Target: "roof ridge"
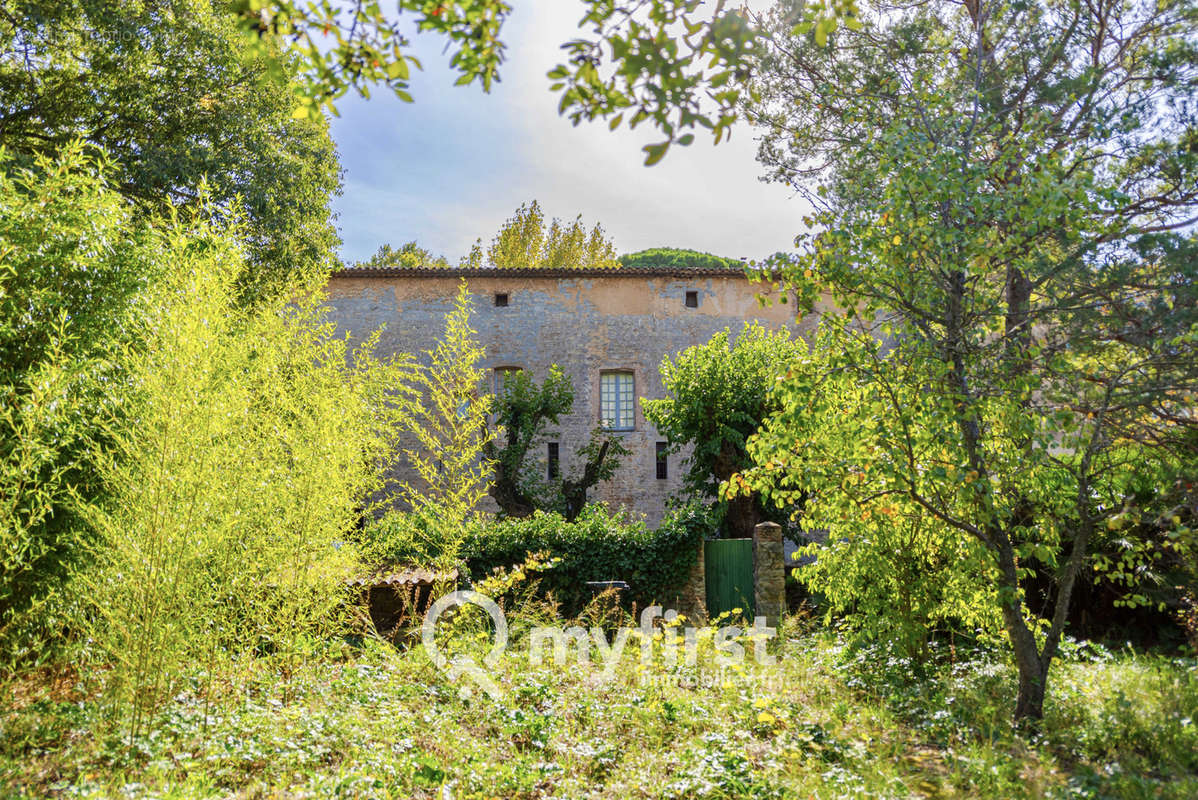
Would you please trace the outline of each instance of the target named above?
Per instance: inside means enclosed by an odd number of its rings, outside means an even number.
[[[556,278],[575,277],[714,276],[745,275],[748,264],[735,267],[687,267],[679,266],[591,268],[515,268],[463,267],[379,267],[347,266],[332,272],[332,277],[452,277],[456,276],[513,277],[551,277]]]

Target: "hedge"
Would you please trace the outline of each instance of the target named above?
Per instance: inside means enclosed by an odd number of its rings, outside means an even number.
[[[714,527],[702,508],[696,505],[674,508],[659,528],[654,530],[620,512],[611,513],[602,505],[591,505],[572,524],[556,513],[537,512],[526,518],[497,521],[475,528],[464,542],[461,555],[473,580],[481,579],[497,567],[509,567],[522,561],[531,552],[547,552],[562,562],[541,577],[540,592],[553,595],[566,615],[577,613],[591,598],[586,581],[622,580],[630,584],[632,599],[642,606],[658,601],[668,601],[684,583],[702,539],[714,535]]]

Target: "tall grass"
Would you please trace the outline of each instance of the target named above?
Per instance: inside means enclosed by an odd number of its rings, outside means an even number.
[[[146,294],[144,332],[121,354],[129,384],[106,428],[108,445],[95,455],[107,494],[86,507],[86,518],[96,531],[95,566],[76,576],[88,610],[86,623],[116,717],[131,740],[140,733],[150,712],[175,693],[185,676],[209,685],[246,658],[289,676],[314,642],[335,633],[347,623],[344,582],[356,568],[356,552],[347,537],[362,499],[379,485],[380,463],[393,448],[394,414],[387,409],[386,390],[407,375],[406,361],[381,362],[371,357],[372,340],[353,352],[324,317],[315,296],[291,304],[246,310],[238,306],[235,283],[243,262],[235,237],[212,229],[186,231],[177,226],[168,235],[171,273]]]

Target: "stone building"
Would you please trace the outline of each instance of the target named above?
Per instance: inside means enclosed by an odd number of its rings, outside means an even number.
[[[763,287],[748,280],[740,270],[704,268],[649,268],[596,270],[383,269],[350,268],[332,274],[328,288],[332,319],[356,340],[383,326],[380,351],[418,353],[434,348],[463,277],[473,300],[472,324],[486,350],[486,362],[493,386],[504,370],[525,370],[539,383],[555,363],[572,379],[576,395],[573,410],[536,449],[546,471],[553,459],[566,475],[576,470],[575,455],[601,421],[616,432],[630,452],[612,479],[592,489],[591,498],[641,512],[653,525],[663,516],[666,498],[680,490],[685,454],[663,456],[664,439],[643,416],[640,398],[658,398],[664,395],[659,369],[662,360],[727,328],[735,334],[751,319],[773,330],[788,326],[795,334],[807,331],[815,319],[795,320],[792,304],[761,305],[757,298]]]

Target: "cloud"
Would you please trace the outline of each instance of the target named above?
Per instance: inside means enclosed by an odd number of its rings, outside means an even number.
[[[504,29],[509,52],[500,82],[489,96],[474,87],[456,87],[435,42],[417,42],[426,70],[413,76],[414,105],[403,104],[381,91],[368,101],[348,98],[338,105],[344,115],[331,126],[347,171],[345,193],[336,203],[347,261],[365,258],[383,242],[398,243],[413,239],[456,260],[479,235],[486,241],[520,203],[537,198],[548,215],[569,218],[581,213],[588,223],[601,222],[623,252],[669,244],[751,259],[788,247],[808,207],[783,186],[761,183],[750,128],[738,126],[731,141],[715,147],[701,135],[690,148],[674,147],[660,164],[644,168],[641,146],[656,139],[651,128],[609,130],[604,122],[575,126],[557,115],[557,99],[549,90],[545,73],[559,61],[559,45],[576,34],[581,7],[577,2],[519,2]]]

